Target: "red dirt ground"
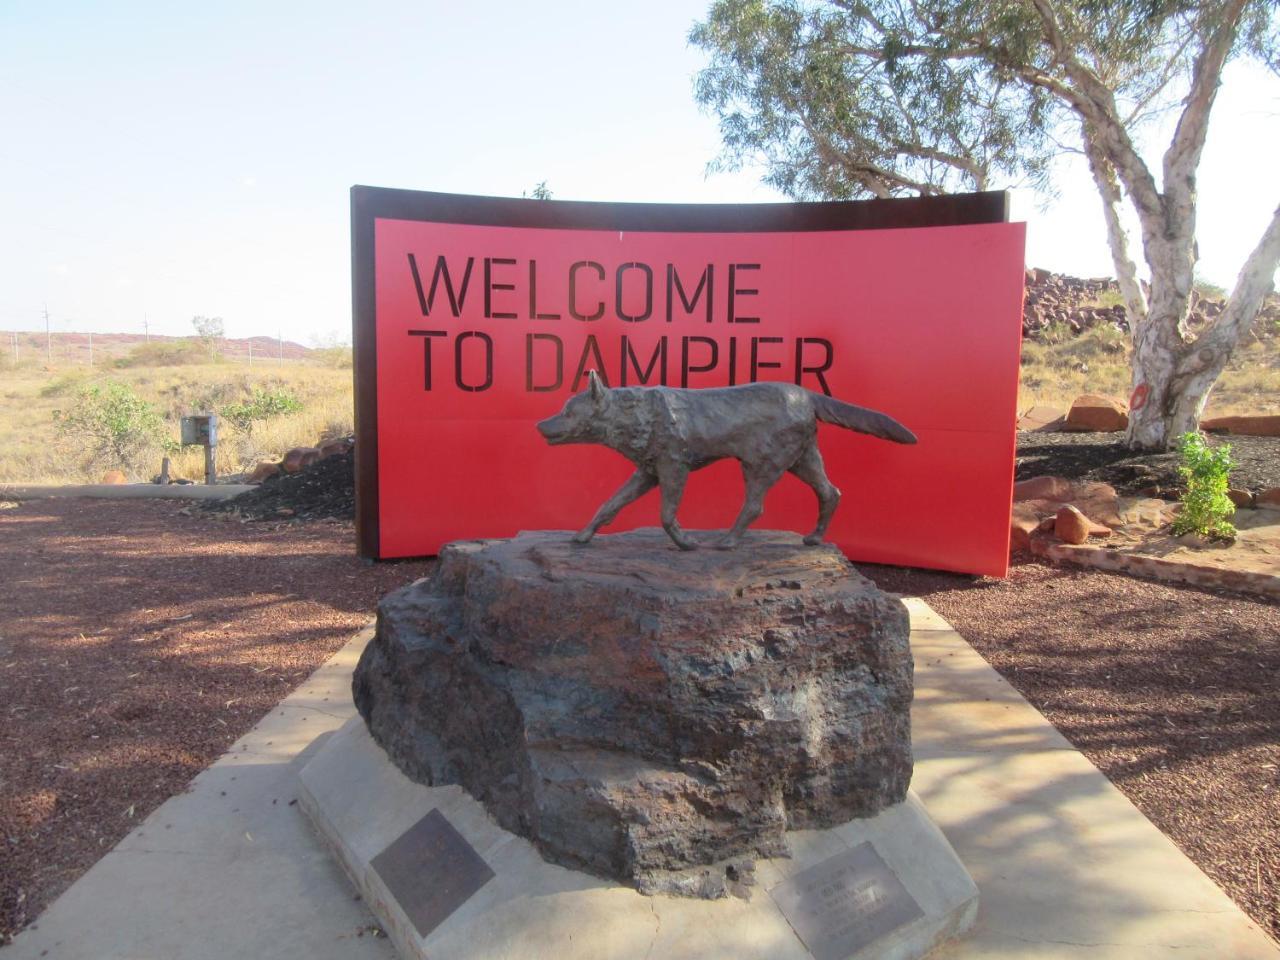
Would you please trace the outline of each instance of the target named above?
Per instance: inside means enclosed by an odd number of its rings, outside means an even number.
[[[50,500],[0,508],[0,781],[0,945],[17,932],[139,821],[212,762],[367,622],[382,594],[425,573],[427,563],[365,565],[355,557],[349,523],[252,525],[184,515],[173,501]]]

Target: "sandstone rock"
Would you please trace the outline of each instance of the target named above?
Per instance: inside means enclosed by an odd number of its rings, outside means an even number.
[[[1280,488],[1272,488],[1255,495],[1255,505],[1258,507],[1272,509],[1280,509]]]
[[[319,459],[326,459],[333,456],[343,455],[351,451],[354,445],[350,439],[344,438],[339,438],[326,441],[319,446]]]
[[[259,484],[271,477],[282,473],[280,464],[265,461],[257,464],[245,481],[250,484]]]
[[[313,447],[300,447],[289,450],[281,462],[281,469],[286,473],[296,473],[320,459],[320,453],[318,449]]]
[[[125,473],[117,469],[113,469],[104,473],[100,482],[109,485],[117,485],[126,484],[128,481]]]
[[[1068,504],[1061,507],[1055,515],[1054,534],[1064,542],[1074,544],[1083,544],[1092,536],[1108,537],[1113,532],[1109,527],[1094,522],[1076,506]]]
[[[1013,501],[1052,500],[1063,502],[1070,500],[1074,492],[1074,487],[1071,481],[1064,478],[1052,476],[1040,476],[1016,482],[1013,489]]]
[[[527,533],[510,540],[462,542],[444,547],[434,576],[391,594],[380,604],[376,636],[363,653],[352,684],[355,700],[374,737],[409,777],[428,784],[459,783],[481,801],[503,827],[527,837],[553,862],[635,884],[642,891],[716,897],[749,871],[752,857],[782,855],[786,829],[824,827],[872,814],[903,799],[911,778],[910,717],[912,670],[906,609],[857,573],[835,547],[804,548],[794,534],[753,531],[738,550],[678,552],[660,530],[599,537],[587,548],[571,545],[568,532]]]
[[[1063,429],[1078,432],[1113,432],[1125,430],[1129,424],[1125,405],[1121,401],[1097,395],[1085,394],[1075,399],[1068,413]]]
[[[1016,429],[1020,431],[1042,431],[1046,432],[1059,430],[1065,421],[1065,413],[1058,408],[1041,405],[1032,407],[1020,416],[1017,422]]]
[[[1227,495],[1237,507],[1250,507],[1254,506],[1254,496],[1250,491],[1238,489],[1228,489]]]
[[[1280,415],[1261,415],[1257,416],[1235,416],[1221,417],[1202,420],[1200,424],[1201,429],[1207,432],[1223,432],[1231,434],[1273,437],[1280,437]]]

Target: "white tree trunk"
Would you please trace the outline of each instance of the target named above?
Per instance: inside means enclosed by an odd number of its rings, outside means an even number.
[[[1208,396],[1242,338],[1250,328],[1274,282],[1274,276],[1280,263],[1280,206],[1244,266],[1221,316],[1192,342],[1186,342],[1180,321],[1180,314],[1165,307],[1166,302],[1176,303],[1180,297],[1163,292],[1159,308],[1156,299],[1157,284],[1154,270],[1152,282],[1152,306],[1147,319],[1135,333],[1133,364],[1135,392],[1134,399],[1137,409],[1131,409],[1127,443],[1137,449],[1171,448],[1182,434],[1197,430]],[[1140,385],[1146,402],[1137,403]]]

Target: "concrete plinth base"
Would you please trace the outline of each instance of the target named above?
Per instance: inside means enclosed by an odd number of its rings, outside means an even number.
[[[976,916],[978,891],[963,865],[915,796],[871,818],[820,831],[795,831],[787,835],[792,857],[757,862],[754,885],[742,885],[743,896],[712,901],[640,894],[628,887],[546,862],[527,841],[500,828],[471,796],[457,786],[430,788],[408,781],[371,740],[362,721],[355,718],[334,734],[301,771],[300,803],[404,957],[438,960],[506,960],[553,956],[560,960],[612,958],[694,958],[860,960],[918,958],[969,928]]]

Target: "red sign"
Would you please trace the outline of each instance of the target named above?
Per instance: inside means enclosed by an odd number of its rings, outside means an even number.
[[[917,435],[919,444],[907,447],[823,424],[818,437],[829,477],[845,494],[827,536],[853,559],[999,575],[1007,569],[1021,321],[1024,226],[1002,221],[1003,195],[984,194],[919,201],[697,208],[490,200],[356,188],[353,193],[360,541],[365,555],[384,558],[430,555],[450,540],[508,536],[525,529],[579,529],[634,469],[623,457],[601,446],[548,446],[533,424],[555,413],[594,369],[609,386],[705,387],[779,379],[889,414]],[[686,530],[727,529],[742,505],[743,485],[737,463],[724,460],[691,475],[679,517]],[[759,527],[810,531],[818,511],[813,491],[789,475],[769,493]],[[656,490],[628,508],[603,533],[658,523]]]

